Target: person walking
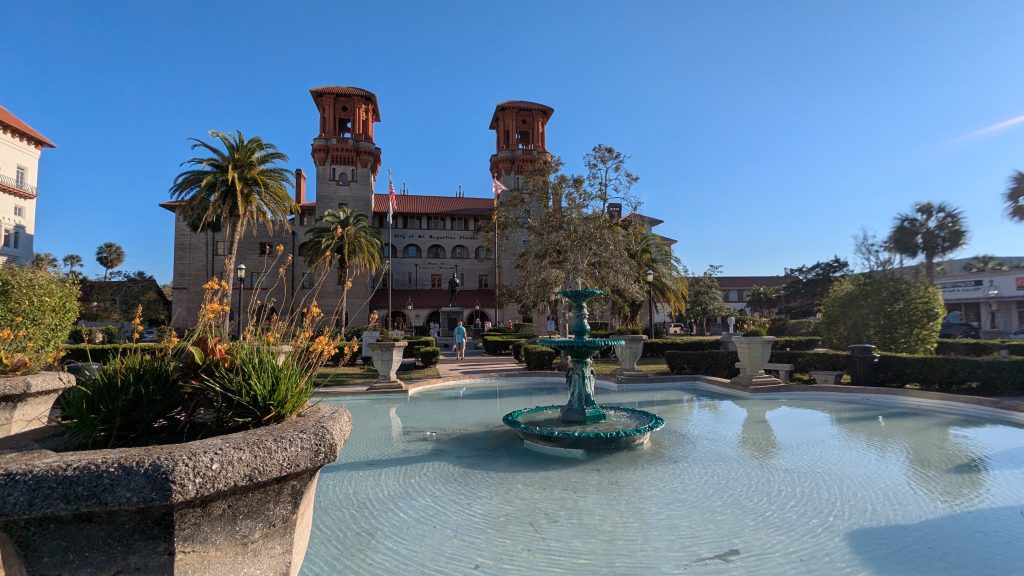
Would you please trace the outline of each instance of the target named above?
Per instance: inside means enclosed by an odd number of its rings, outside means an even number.
[[[463,360],[465,356],[466,342],[466,336],[467,332],[462,321],[459,321],[457,326],[454,331],[455,345],[456,356],[457,360]]]

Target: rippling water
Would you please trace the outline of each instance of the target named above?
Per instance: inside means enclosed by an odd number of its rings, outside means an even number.
[[[340,400],[353,414],[354,429],[339,461],[321,471],[312,533],[303,575],[522,574],[894,574],[1024,574],[1024,427],[884,404],[786,400],[738,399],[696,391],[666,390],[597,393],[599,402],[652,410],[667,422],[646,448],[578,460],[528,451],[500,418],[514,409],[565,402],[562,382],[506,379],[425,392],[409,397],[363,397]]]

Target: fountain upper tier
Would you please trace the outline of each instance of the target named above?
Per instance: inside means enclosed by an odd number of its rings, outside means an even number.
[[[573,338],[547,338],[539,340],[539,344],[568,353],[574,359],[588,359],[592,357],[603,349],[612,346],[620,346],[624,344],[624,340],[607,338],[587,338],[591,331],[587,318],[586,302],[594,297],[605,293],[601,290],[580,288],[558,291],[559,295],[571,301],[575,307],[574,320],[572,326]]]

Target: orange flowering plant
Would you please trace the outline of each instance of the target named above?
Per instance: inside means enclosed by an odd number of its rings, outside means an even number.
[[[244,326],[235,318],[237,338],[223,330],[232,311],[227,282],[217,277],[205,282],[196,325],[181,338],[169,333],[156,352],[147,354],[135,349],[103,366],[98,376],[84,382],[68,396],[66,415],[67,435],[76,445],[109,446],[177,441],[277,423],[300,412],[313,397],[316,372],[329,361],[345,361],[359,350],[355,340],[346,342],[332,327],[313,293],[296,302],[287,300],[287,271],[294,261],[280,244],[267,258],[251,292],[245,293]],[[141,334],[141,311],[132,323],[133,341]],[[124,418],[122,412],[129,406],[138,417]],[[274,280],[269,288],[263,282]]]

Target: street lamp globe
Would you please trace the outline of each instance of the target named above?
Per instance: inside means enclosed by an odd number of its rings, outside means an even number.
[[[651,270],[647,270],[645,273],[645,279],[647,283],[652,283],[654,278],[654,272]]]
[[[244,280],[246,273],[246,267],[243,263],[239,263],[236,268],[236,274],[240,282]]]

